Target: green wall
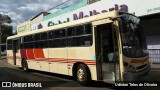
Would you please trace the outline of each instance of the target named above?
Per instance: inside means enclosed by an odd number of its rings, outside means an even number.
[[[61,15],[65,13],[67,13],[77,9],[86,5],[87,5],[87,1],[89,0],[84,0],[79,3],[74,4],[64,9],[58,11],[54,13],[50,14],[46,16],[44,16],[43,20],[47,20],[54,17]]]

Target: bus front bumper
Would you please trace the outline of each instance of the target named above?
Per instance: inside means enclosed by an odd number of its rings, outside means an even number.
[[[140,81],[149,76],[148,75],[148,74],[150,70],[150,66],[148,66],[145,70],[138,72],[134,73],[130,72],[126,72],[124,75],[124,81]]]

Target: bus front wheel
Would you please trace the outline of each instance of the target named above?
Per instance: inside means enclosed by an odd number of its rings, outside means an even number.
[[[87,66],[83,64],[80,64],[77,69],[77,75],[76,73],[77,80],[80,84],[84,85],[88,85],[89,81],[91,80],[90,77],[89,71]]]
[[[22,67],[23,71],[28,71],[28,65],[26,60],[23,60],[22,63]]]

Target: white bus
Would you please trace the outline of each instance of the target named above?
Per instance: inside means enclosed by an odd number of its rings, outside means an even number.
[[[113,83],[117,81],[134,81],[138,80],[148,73],[150,69],[148,52],[147,51],[147,47],[143,33],[142,29],[139,24],[139,20],[136,16],[126,13],[115,11],[110,11],[112,12],[107,12],[93,16],[74,21],[61,24],[29,32],[8,37],[7,40],[7,58],[8,62],[18,67],[22,67],[24,71],[31,69],[55,73],[72,76],[76,77],[77,81],[83,84],[87,84],[90,80],[109,82]]]

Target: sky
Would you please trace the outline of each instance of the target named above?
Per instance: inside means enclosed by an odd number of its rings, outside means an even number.
[[[11,17],[12,21],[13,31],[16,31],[16,27],[18,23],[23,22],[30,19],[36,15],[43,11],[46,11],[53,7],[58,5],[68,0],[1,0],[0,3],[0,14],[10,15],[9,16]],[[77,0],[71,0],[70,3],[73,3]]]

